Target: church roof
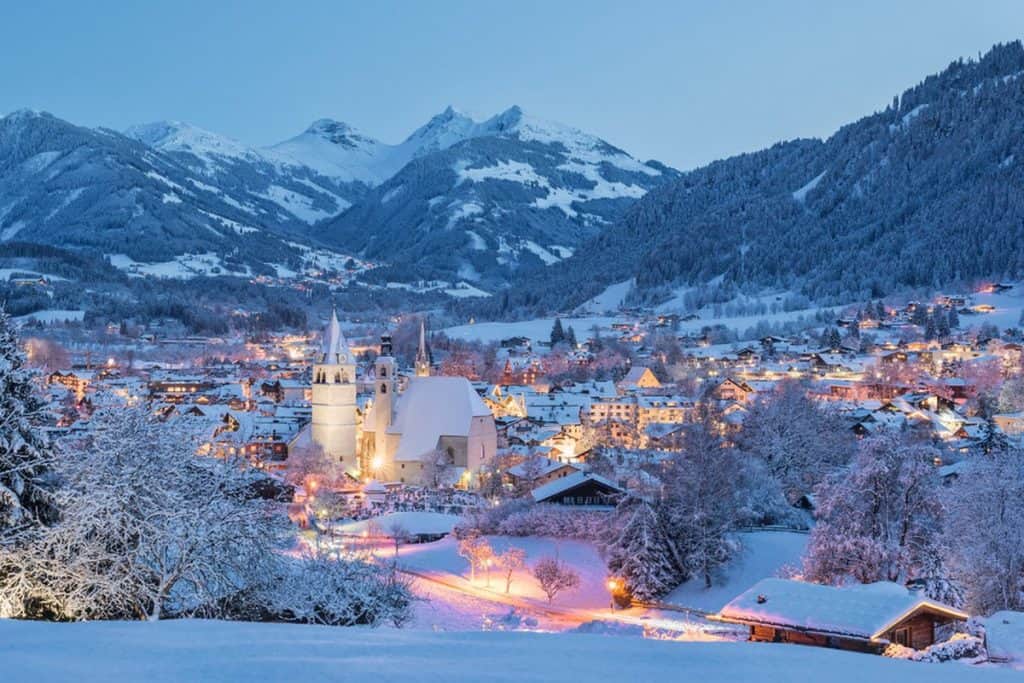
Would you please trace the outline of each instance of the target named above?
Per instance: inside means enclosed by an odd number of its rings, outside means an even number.
[[[388,433],[401,435],[395,458],[400,461],[411,461],[420,459],[437,448],[438,440],[443,436],[467,437],[474,417],[490,417],[491,413],[468,380],[462,377],[417,377],[410,379],[407,389],[398,396],[393,424],[388,428]]]
[[[330,319],[324,330],[321,348],[321,362],[331,364],[345,364],[351,362],[351,353],[347,342],[341,329],[335,308]]]

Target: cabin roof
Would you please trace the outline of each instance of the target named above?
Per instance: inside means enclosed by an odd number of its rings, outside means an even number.
[[[966,620],[968,615],[949,606],[927,599],[921,594],[894,583],[884,582],[843,587],[837,587],[769,577],[759,582],[726,605],[717,616],[721,620],[747,624],[765,625],[801,631],[827,634],[865,640],[884,641],[883,634],[915,613],[924,610],[938,613],[955,620]]]

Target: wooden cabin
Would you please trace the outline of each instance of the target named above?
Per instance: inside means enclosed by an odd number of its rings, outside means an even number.
[[[603,508],[613,508],[625,493],[625,490],[613,482],[597,474],[580,471],[551,481],[534,489],[531,494],[536,503],[550,503],[568,506],[581,506]]]
[[[920,592],[889,582],[841,587],[836,587],[790,580],[770,578],[761,581],[726,605],[714,618],[721,621],[749,626],[751,641],[792,643],[880,654],[890,644],[894,643],[919,650],[946,639],[943,633],[953,622],[966,621],[968,615],[947,605],[930,600]]]

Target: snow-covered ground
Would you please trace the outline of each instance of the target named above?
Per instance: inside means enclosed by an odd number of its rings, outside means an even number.
[[[605,564],[594,546],[585,542],[549,538],[496,536],[487,538],[497,555],[511,547],[522,548],[526,553],[526,567],[514,573],[510,595],[546,603],[546,597],[530,573],[530,567],[540,559],[546,557],[557,557],[580,573],[581,584],[577,589],[557,596],[553,603],[561,607],[586,608],[591,609],[608,607],[609,595],[605,586],[607,575]],[[405,546],[401,549],[399,561],[403,567],[451,578],[458,577],[470,584],[469,562],[458,554],[458,542],[452,538],[446,538],[435,543]],[[478,588],[489,588],[496,593],[504,593],[504,578],[496,566],[487,577],[487,572],[478,573],[472,585]]]
[[[22,316],[15,318],[15,321],[21,323],[32,321],[37,321],[47,324],[66,322],[79,322],[84,319],[85,311],[81,310],[48,309],[38,311]]]
[[[507,682],[587,680],[612,681],[696,680],[705,683],[749,681],[784,683],[807,680],[862,683],[958,683],[1018,681],[1021,673],[998,667],[971,667],[955,663],[924,664],[825,649],[779,644],[676,642],[599,635],[490,632],[462,632],[328,627],[187,620],[150,623],[103,622],[62,624],[0,620],[0,659],[5,683],[52,681],[150,681],[276,681],[287,680],[475,683],[479,681]]]
[[[635,280],[631,279],[608,286],[603,292],[577,307],[575,313],[584,313],[601,314],[618,311],[623,304],[628,293],[634,285]]]
[[[451,327],[444,330],[447,337],[469,341],[476,340],[484,343],[495,342],[512,337],[521,336],[535,341],[548,341],[555,318],[542,318],[533,320],[514,322],[484,322]],[[584,339],[596,324],[604,334],[609,333],[611,324],[625,321],[621,318],[598,316],[596,317],[562,318],[563,327],[573,327],[579,339]]]
[[[989,652],[991,658],[1009,662],[1013,667],[1024,670],[1024,613],[1011,611],[1000,611],[984,620]]]
[[[790,532],[757,531],[739,534],[743,549],[739,557],[727,566],[718,581],[708,590],[702,580],[696,579],[684,583],[669,594],[663,602],[715,613],[731,600],[764,578],[777,576],[788,567],[799,568],[806,547],[808,535]]]
[[[448,534],[460,520],[459,516],[427,511],[407,511],[388,513],[371,519],[352,522],[341,525],[335,529],[336,533],[347,535],[376,534],[390,534],[395,528],[399,528],[408,533],[418,535]]]
[[[973,315],[960,315],[960,327],[972,327],[984,324],[995,325],[1001,330],[1018,327],[1024,310],[1024,286],[1018,284],[1008,291],[999,293],[979,293],[971,295],[971,304],[976,306],[981,305],[989,305],[994,307],[994,311]]]

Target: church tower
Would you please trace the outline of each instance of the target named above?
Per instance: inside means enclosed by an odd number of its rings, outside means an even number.
[[[375,362],[375,391],[373,405],[374,425],[377,442],[377,451],[379,456],[382,449],[384,436],[393,419],[395,394],[397,390],[396,363],[392,355],[392,342],[389,334],[381,337],[380,353]]]
[[[312,400],[312,422],[311,433],[313,441],[322,447],[327,454],[339,460],[344,471],[358,471],[356,455],[356,383],[354,359],[341,330],[335,309],[324,331],[321,350],[313,369]]]
[[[430,359],[426,344],[425,319],[421,319],[419,342],[415,363],[415,376],[420,377],[429,377],[431,372]]]

